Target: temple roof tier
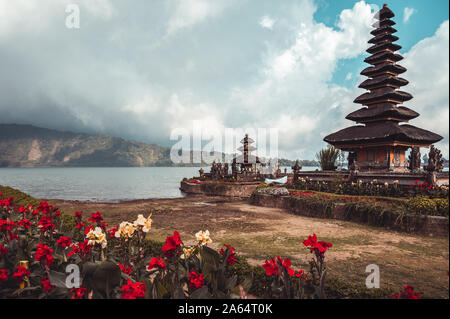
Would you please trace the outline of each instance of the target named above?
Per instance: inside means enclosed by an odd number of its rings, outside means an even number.
[[[389,121],[372,126],[354,126],[343,129],[335,133],[329,135],[324,138],[325,141],[333,145],[340,144],[338,145],[365,144],[385,142],[388,143],[394,141],[408,143],[416,145],[429,145],[442,140],[442,136],[434,133],[408,124],[400,125],[390,121]]]
[[[396,75],[401,74],[407,71],[407,69],[399,65],[395,64],[391,62],[385,62],[374,66],[370,66],[363,70],[360,74],[369,77],[374,77],[378,75],[389,74],[394,74]]]
[[[245,151],[255,151],[256,149],[256,147],[252,146],[242,146],[237,149],[237,150],[242,152]]]
[[[387,4],[384,4],[382,9],[377,12],[374,16],[374,18],[380,20],[387,19],[395,17],[395,14],[388,8]]]
[[[378,28],[387,27],[392,26],[397,24],[392,20],[388,19],[382,19],[384,20],[377,21],[371,25],[373,26],[371,27]]]
[[[246,135],[246,137],[241,140],[240,143],[244,144],[245,143],[250,143],[250,144],[255,142],[254,140]]]
[[[388,33],[383,33],[381,34],[376,36],[369,40],[368,43],[377,44],[381,42],[387,41],[388,42],[394,42],[400,39],[398,37]]]
[[[372,92],[363,94],[358,97],[354,100],[354,104],[355,103],[366,105],[379,104],[385,102],[391,102],[395,104],[399,104],[412,99],[413,97],[412,95],[406,92],[400,91],[396,91],[391,88],[387,87],[388,88],[382,88],[379,90]]]
[[[376,36],[383,33],[387,33],[392,34],[397,32],[398,31],[394,28],[390,26],[385,26],[377,28],[370,32],[372,35]]]
[[[362,88],[367,90],[371,90],[379,88],[386,86],[391,86],[397,88],[402,87],[400,86],[405,86],[410,82],[405,79],[387,74],[383,74],[383,75],[376,77],[372,79],[368,79],[363,82],[359,85],[359,88]]]
[[[392,104],[387,103],[380,106],[374,107],[369,108],[365,107],[351,113],[345,118],[359,123],[365,123],[378,121],[383,120],[392,120],[397,122],[401,122],[410,120],[419,116],[420,114],[406,107],[402,106],[397,107]]]
[[[402,60],[404,58],[400,55],[389,51],[383,51],[381,52],[376,54],[368,57],[363,61],[367,63],[374,65],[389,61],[397,62]]]
[[[254,155],[243,156],[245,155],[239,155],[233,159],[233,162],[239,164],[252,164],[261,163],[260,158]]]
[[[366,52],[373,54],[379,53],[383,51],[389,51],[394,52],[399,50],[402,48],[401,46],[394,43],[387,42],[383,42],[383,43],[373,45],[366,50]]]

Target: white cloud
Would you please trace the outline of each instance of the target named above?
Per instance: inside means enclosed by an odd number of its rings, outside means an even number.
[[[404,55],[404,61],[399,62],[409,70],[403,76],[411,83],[403,89],[411,94],[415,97],[405,105],[422,114],[421,116],[411,121],[411,124],[437,133],[444,136],[444,140],[438,144],[447,158],[449,154],[448,144],[449,140],[449,62],[449,21],[447,20],[441,24],[433,36],[421,40]]]
[[[208,19],[216,16],[222,12],[230,3],[220,0],[213,1],[205,0],[176,0],[171,2],[171,8],[172,6],[174,11],[168,22],[167,27],[167,35],[171,35],[183,29],[189,28]]]
[[[67,5],[74,3],[80,5],[80,14],[81,24],[87,17],[83,9],[93,17],[108,20],[112,18],[115,13],[115,8],[109,0],[78,0],[74,2],[73,0],[41,0],[37,1],[23,0],[0,0],[0,39],[8,37],[21,32],[32,33],[41,33],[48,30],[50,26],[64,28],[65,26],[64,22],[67,15],[65,11]]]
[[[266,15],[261,18],[259,23],[261,27],[266,28],[272,30],[274,25],[276,21],[268,16]]]
[[[403,16],[403,22],[406,23],[407,23],[413,14],[417,12],[418,11],[414,8],[405,7],[404,9]]]
[[[339,60],[357,58],[362,60],[370,37],[372,15],[378,9],[362,1],[340,13],[334,27],[315,21],[316,3],[312,0],[300,0],[279,6],[267,1],[277,19],[270,33],[262,33],[258,22],[265,12],[258,12],[250,2],[235,2],[240,6],[231,6],[228,0],[137,1],[133,6],[133,24],[125,12],[130,6],[127,1],[79,0],[82,11],[80,32],[69,32],[64,28],[65,4],[72,0],[0,1],[0,112],[2,121],[33,124],[58,129],[106,133],[166,145],[171,128],[190,127],[193,120],[199,120],[208,128],[243,127],[280,128],[280,154],[285,157],[311,159],[324,144],[323,136],[354,123],[345,119],[346,115],[360,107],[352,102],[364,90],[337,85],[331,82]],[[448,157],[448,21],[434,35],[416,44],[400,63],[409,69],[404,77],[412,83],[404,89],[415,97],[407,106],[422,113],[411,124],[440,133],[446,137],[440,147]],[[366,79],[353,72],[350,78],[358,83]],[[183,36],[160,40],[179,33]],[[225,9],[231,12],[230,16],[224,15]],[[39,11],[36,2],[44,9]]]
[[[347,74],[345,79],[348,80],[352,79],[352,73],[351,72],[347,73]]]
[[[300,4],[304,8],[310,8],[302,12],[310,18],[302,19],[293,42],[290,46],[282,50],[270,47],[265,63],[263,76],[258,83],[249,88],[238,88],[233,93],[232,100],[249,112],[257,109],[258,122],[268,126],[275,125],[280,129],[280,146],[287,156],[291,152],[296,152],[297,148],[304,147],[306,143],[312,143],[317,148],[323,143],[322,139],[325,134],[318,134],[322,125],[328,129],[323,131],[331,133],[334,127],[342,123],[346,114],[341,114],[343,109],[347,110],[347,103],[351,108],[353,99],[348,98],[349,90],[339,86],[328,86],[339,59],[355,58],[366,50],[374,14],[371,6],[362,1],[355,4],[353,8],[342,11],[337,22],[337,29],[318,23],[311,19],[316,9],[312,1],[305,0]],[[313,154],[305,154],[309,159]]]

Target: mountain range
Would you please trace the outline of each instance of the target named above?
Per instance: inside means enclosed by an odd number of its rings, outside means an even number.
[[[28,125],[10,124],[0,124],[0,167],[139,167],[162,166],[201,166],[192,164],[174,164],[170,158],[170,148],[102,134],[89,134],[60,131]],[[293,165],[294,161],[280,159],[281,166]],[[308,165],[306,162],[300,165]],[[191,152],[191,159],[194,152]]]

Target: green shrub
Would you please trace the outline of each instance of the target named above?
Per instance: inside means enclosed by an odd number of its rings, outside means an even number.
[[[27,206],[30,204],[34,206],[35,206],[39,205],[40,201],[31,196],[16,189],[9,187],[0,185],[0,193],[4,195],[2,196],[5,198],[13,197],[14,198],[14,202],[16,206]]]
[[[420,196],[421,197],[415,197],[408,200],[406,204],[409,213],[413,214],[422,215],[436,215],[438,211],[436,201],[432,199]]]
[[[436,204],[437,212],[438,215],[441,216],[449,216],[449,199],[447,198],[445,199],[436,199],[434,200]]]

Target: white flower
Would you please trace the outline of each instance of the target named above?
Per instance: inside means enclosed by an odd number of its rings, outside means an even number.
[[[141,227],[143,232],[145,232],[146,233],[150,231],[152,222],[151,215],[152,217],[151,213],[148,218],[146,218],[142,215],[138,215],[138,217],[134,224],[135,227]]]
[[[98,244],[102,246],[102,248],[106,248],[107,244],[106,235],[100,227],[96,227],[93,231],[92,228],[87,235],[86,233],[86,239],[88,239],[88,245],[94,246],[94,245]]]
[[[208,230],[204,231],[206,232],[200,231],[197,233],[195,235],[196,238],[202,246],[205,245],[212,243],[212,241],[210,237],[210,234]]]

